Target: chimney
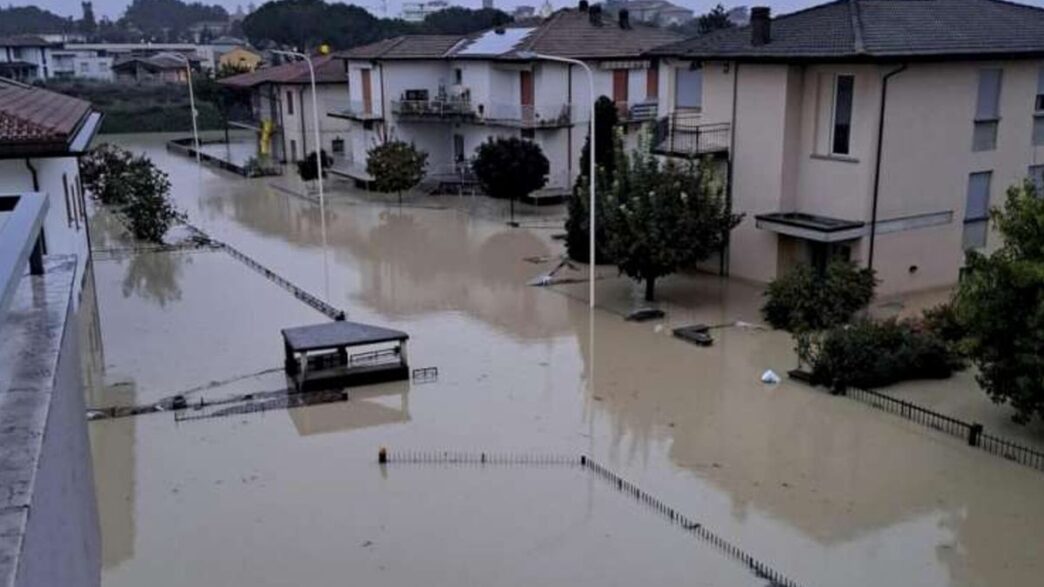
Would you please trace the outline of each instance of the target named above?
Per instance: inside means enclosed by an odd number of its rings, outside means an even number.
[[[755,46],[760,46],[770,43],[771,39],[771,19],[769,7],[760,6],[751,8],[750,13],[751,44]]]
[[[595,26],[601,26],[602,22],[601,18],[602,12],[601,6],[598,4],[594,4],[596,5],[590,6],[588,11],[590,23]]]
[[[625,8],[621,8],[618,13],[619,25],[621,29],[631,29],[629,18],[629,10]]]
[[[579,0],[578,6],[578,10],[581,12],[587,12],[589,8],[589,5],[588,0]]]

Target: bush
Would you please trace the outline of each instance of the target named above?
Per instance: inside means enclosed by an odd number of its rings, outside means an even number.
[[[376,190],[382,192],[397,192],[401,204],[402,192],[413,188],[423,179],[427,162],[428,154],[417,149],[413,144],[402,141],[389,141],[375,146],[367,152],[367,171],[374,179],[373,185]]]
[[[110,144],[102,144],[82,158],[81,177],[93,197],[104,205],[111,206],[127,223],[129,228],[136,238],[153,242],[161,242],[165,234],[174,223],[182,220],[183,216],[174,206],[169,194],[170,184],[167,174],[157,168],[151,160],[144,156],[134,156],[126,150]]]
[[[807,265],[799,265],[771,282],[764,294],[767,300],[761,310],[764,319],[775,328],[795,332],[822,330],[843,324],[849,321],[855,313],[870,302],[877,281],[872,270],[857,267],[851,262],[836,260],[828,264],[825,270],[817,271]]]
[[[484,192],[491,197],[498,198],[519,199],[544,186],[547,182],[547,175],[549,171],[549,162],[536,143],[516,137],[506,138],[491,138],[476,149],[476,158],[472,166],[475,174]]]
[[[809,367],[813,384],[824,384],[836,391],[850,387],[871,388],[884,386],[909,379],[936,379],[949,377],[954,371],[963,368],[963,362],[950,344],[932,332],[921,329],[915,321],[899,321],[895,320],[877,321],[863,318],[847,325],[839,326],[817,333],[805,333],[799,336],[798,352],[800,360]]]

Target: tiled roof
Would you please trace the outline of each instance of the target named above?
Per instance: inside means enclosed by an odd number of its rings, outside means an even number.
[[[6,147],[22,144],[68,142],[92,109],[89,102],[40,88],[26,85],[0,78],[0,147]]]
[[[758,46],[752,45],[749,26],[723,30],[704,36],[657,48],[651,53],[700,58],[723,58],[751,60],[931,58],[950,57],[986,57],[1004,55],[1044,55],[1044,9],[1002,0],[839,0],[775,18],[771,21],[771,42]]]
[[[254,71],[229,77],[219,80],[221,84],[237,87],[246,88],[268,83],[281,84],[310,84],[310,75],[307,63],[302,60],[275,66],[258,69]],[[330,55],[312,57],[317,83],[332,83],[345,81],[344,65]]]
[[[38,36],[34,35],[13,35],[9,36],[0,36],[0,46],[9,47],[45,47],[53,44]]]
[[[533,52],[572,58],[617,58],[636,57],[656,47],[681,40],[681,36],[665,29],[632,22],[628,28],[621,27],[616,19],[603,13],[599,24],[592,23],[589,13],[575,9],[566,9],[558,11],[538,25],[534,31],[519,42],[513,49],[497,56],[503,58],[517,58],[519,52]],[[467,51],[467,44],[458,49]]]
[[[436,59],[445,56],[451,49],[465,38],[463,35],[403,35],[357,47],[338,53],[337,57],[345,59]]]

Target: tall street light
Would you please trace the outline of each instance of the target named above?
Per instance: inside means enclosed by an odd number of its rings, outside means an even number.
[[[590,212],[589,229],[589,302],[590,308],[595,308],[595,262],[596,258],[595,249],[595,229],[596,219],[595,215],[596,197],[596,149],[594,80],[592,72],[588,65],[582,61],[575,59],[527,51],[522,51],[517,54],[523,59],[535,59],[563,63],[580,67],[586,72],[589,88],[590,119],[589,162],[589,186],[590,190],[589,201]]]
[[[315,142],[317,166],[317,177],[319,193],[323,260],[324,282],[324,291],[326,299],[330,300],[329,285],[329,272],[327,258],[327,239],[323,175],[322,146],[321,133],[319,121],[316,79],[314,65],[309,55],[301,52],[285,50],[272,50],[273,53],[291,57],[301,58],[306,62],[309,70],[311,87],[313,114],[313,121],[315,132]],[[326,55],[329,51],[329,46],[324,44],[319,46],[319,54]]]
[[[190,105],[197,164],[201,164],[200,143],[197,122],[197,111],[195,106],[191,67],[191,63],[186,55],[179,53],[173,53],[171,54],[181,59],[185,64],[187,75],[187,80],[189,92]]]
[[[318,177],[318,183],[320,206],[323,211],[325,219],[325,203],[323,179],[322,158],[322,145],[318,111],[316,79],[314,65],[309,55],[301,52],[285,50],[273,50],[272,53],[293,57],[301,58],[306,62],[309,70],[311,87],[313,114],[313,121],[315,132],[315,142]],[[330,50],[326,45],[322,45],[320,48],[320,54],[325,54]]]

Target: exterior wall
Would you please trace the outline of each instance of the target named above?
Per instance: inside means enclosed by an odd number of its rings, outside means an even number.
[[[75,305],[78,298],[88,257],[87,229],[80,190],[78,163],[76,157],[59,157],[31,160],[39,182],[39,189],[34,188],[31,174],[24,159],[0,160],[0,193],[19,193],[39,191],[48,195],[49,205],[44,222],[44,232],[48,255],[76,255],[76,288],[73,295]]]
[[[4,46],[0,46],[0,61],[4,62],[21,61],[31,63],[36,65],[35,76],[31,79],[37,79],[42,80],[51,78],[52,73],[51,69],[52,61],[51,48],[39,46],[22,46],[18,47]]]
[[[275,85],[282,120],[281,126],[286,158],[290,161],[291,155],[290,140],[296,142],[296,155],[299,160],[315,150],[315,117],[313,113],[311,85]],[[350,121],[328,116],[328,112],[343,109],[345,90],[343,84],[318,84],[317,103],[322,147],[328,154],[333,155],[333,142],[339,139],[345,142],[346,156],[348,147],[350,127]],[[292,114],[286,97],[288,92],[292,95],[293,109]]]
[[[218,61],[218,66],[245,67],[252,71],[260,65],[262,59],[259,54],[238,47],[220,54]]]

